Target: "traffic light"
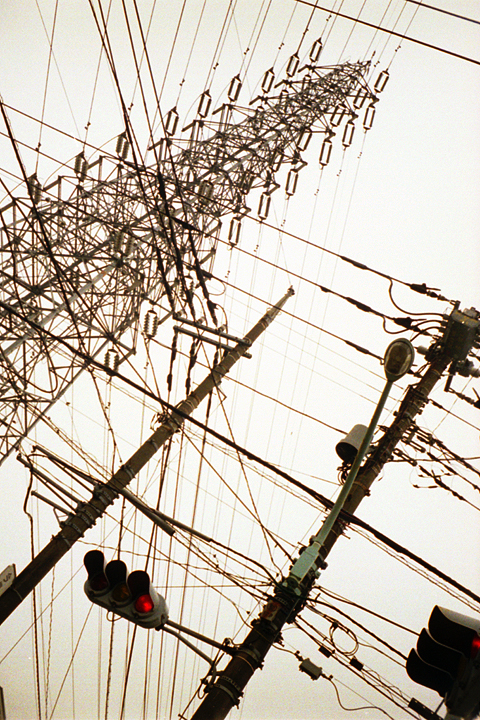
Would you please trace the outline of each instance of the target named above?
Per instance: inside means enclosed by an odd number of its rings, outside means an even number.
[[[435,605],[429,619],[428,630],[422,629],[418,639],[416,649],[411,650],[406,663],[407,673],[411,679],[420,684],[437,691],[445,700],[445,705],[450,713],[466,720],[473,720],[480,711],[480,621]]]
[[[143,627],[160,629],[168,618],[168,611],[165,600],[152,586],[147,571],[137,570],[128,574],[126,563],[117,559],[105,564],[104,554],[99,550],[91,550],[84,556],[84,564],[88,574],[88,578],[84,585],[84,591],[91,601]]]

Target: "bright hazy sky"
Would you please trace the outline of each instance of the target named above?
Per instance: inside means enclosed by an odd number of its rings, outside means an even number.
[[[260,3],[187,0],[165,4],[138,0],[160,111],[178,108],[181,129],[194,119],[200,93],[209,88],[215,109],[224,101],[230,79],[238,73],[244,82],[238,104],[248,108],[264,72],[271,66],[282,80],[289,57],[298,50],[302,61],[316,38],[323,37],[322,65],[371,60],[370,87],[387,67],[391,78],[379,100],[373,128],[364,134],[359,116],[353,145],[344,152],[338,132],[330,164],[320,173],[318,154],[323,137],[317,134],[306,152],[296,194],[286,203],[283,171],[267,222],[277,230],[257,222],[258,191],[249,197],[250,216],[244,220],[238,250],[220,243],[209,291],[226,313],[230,333],[241,337],[292,284],[296,292],[281,315],[222,385],[229,430],[219,398],[213,400],[210,424],[249,449],[332,499],[338,490],[336,442],[357,422],[367,425],[384,385],[382,370],[376,358],[355,351],[344,339],[381,356],[391,339],[378,318],[319,290],[320,284],[392,316],[449,312],[452,307],[393,283],[394,306],[388,296],[388,280],[345,263],[320,248],[352,258],[388,276],[410,283],[424,283],[464,307],[479,306],[480,55],[478,3],[430,0],[439,11],[408,1],[325,2],[312,13],[312,4],[281,0]],[[72,176],[73,159],[88,142],[86,155],[93,160],[99,151],[114,154],[115,140],[124,129],[118,96],[93,17],[94,0],[18,0],[2,8],[1,93],[27,172],[46,184],[58,175]],[[301,616],[328,638],[332,617],[344,623],[351,635],[335,630],[339,661],[324,658],[304,631],[289,627],[284,633],[285,651],[274,649],[249,687],[237,717],[247,720],[337,720],[348,717],[398,719],[407,715],[348,668],[349,651],[381,678],[434,709],[440,698],[409,681],[401,661],[351,621],[351,617],[407,655],[416,636],[320,592],[322,618],[306,609]],[[83,595],[83,553],[100,543],[112,558],[118,543],[119,500],[109,520],[98,524],[43,583],[37,596],[41,717],[66,720],[99,717],[119,718],[130,629],[123,620],[114,625],[111,683],[107,682],[111,623]],[[324,512],[246,466],[219,447],[208,447],[200,464],[201,431],[187,425],[187,438],[175,438],[160,508],[262,563],[270,573],[288,572],[288,559],[261,531],[258,519],[294,553],[322,523]],[[467,503],[436,487],[412,463],[390,463],[359,510],[360,517],[479,594],[478,492],[459,477],[442,477]],[[331,552],[318,586],[419,633],[435,603],[480,617],[480,607],[466,605],[350,529]],[[201,557],[190,556],[191,574],[185,574],[186,548],[164,536],[158,538],[153,582],[167,599],[171,618],[221,641],[228,636],[240,643],[261,603],[218,573],[204,570]],[[100,462],[106,474],[125,460],[149,433],[158,407],[127,396],[123,385],[107,386],[101,378],[99,394],[114,432],[117,452],[93,385],[86,376],[51,412],[52,421]],[[158,718],[177,717],[184,710],[206,672],[206,663],[170,638],[139,630],[132,657],[125,718],[155,718],[158,686]],[[37,716],[31,598],[5,623],[0,642],[0,679],[10,720],[31,720]],[[29,477],[13,457],[0,468],[2,567],[14,562],[20,571],[30,559],[30,524],[22,510]],[[432,397],[451,414],[429,405],[417,422],[462,457],[478,456],[478,410],[444,391],[442,380]],[[118,80],[142,155],[149,145],[148,126],[121,2],[112,2],[108,30]],[[165,396],[173,329],[169,322],[161,326],[148,368],[142,346],[134,363],[147,384]],[[151,524],[128,513],[121,554],[131,569],[144,566]],[[143,57],[133,2],[125,2],[154,139],[162,135],[149,69]],[[14,196],[27,196],[3,124],[1,129],[2,182]],[[59,530],[51,508],[30,499],[36,552]],[[340,707],[332,683],[299,674],[295,651],[319,664],[335,683],[345,708],[368,707],[353,713]],[[154,461],[133,489],[155,506],[160,468]],[[268,578],[218,555],[218,563],[264,592]],[[73,453],[49,429],[37,428],[37,440],[73,461]],[[380,424],[388,426],[408,381],[402,381],[392,392]],[[179,360],[170,401],[176,403],[185,396],[185,361]],[[474,399],[475,380],[455,377],[451,387]],[[417,447],[401,446],[422,466],[441,472]],[[424,45],[368,27],[379,23]],[[192,373],[195,384],[206,374],[204,355]],[[329,8],[362,20],[363,24],[328,13]],[[183,337],[180,350],[188,354],[191,342]],[[478,485],[478,473],[464,473]],[[227,238],[228,218],[220,236]],[[204,422],[205,407],[195,415]],[[414,345],[429,344],[424,335]]]

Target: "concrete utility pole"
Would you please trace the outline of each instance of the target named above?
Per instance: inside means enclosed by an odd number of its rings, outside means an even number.
[[[278,314],[289,297],[295,293],[291,287],[277,304],[271,307],[260,320],[235,347],[228,351],[223,358],[194,390],[170,412],[167,418],[118,471],[104,484],[98,484],[88,502],[80,505],[74,513],[68,517],[61,530],[25,568],[0,598],[0,625],[9,616],[56,564],[98,519],[167,440],[182,427],[184,421],[212,391],[238,360],[247,353],[251,345],[263,332]]]
[[[201,704],[192,716],[191,720],[223,720],[234,706],[238,705],[244,689],[256,670],[262,666],[266,655],[274,643],[280,639],[283,626],[294,621],[297,615],[306,604],[309,593],[325,562],[325,558],[346,526],[341,513],[316,552],[316,558],[307,572],[301,579],[290,571],[289,576],[280,580],[258,617],[252,623],[252,628],[244,641],[236,649],[235,654],[210,688]],[[409,387],[393,422],[379,441],[375,449],[360,469],[342,508],[352,514],[368,492],[371,485],[393,453],[395,447],[411,425],[413,418],[423,410],[430,392],[446,370],[450,367],[450,376],[457,371],[464,373],[471,369],[472,364],[467,357],[472,348],[480,346],[479,313],[473,309],[460,312],[456,306],[448,317],[441,338],[433,343],[426,354],[428,367],[418,383]],[[303,553],[312,553],[312,540],[311,545],[304,549],[294,566],[301,561]]]

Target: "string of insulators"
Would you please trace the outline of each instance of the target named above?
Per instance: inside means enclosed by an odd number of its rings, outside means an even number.
[[[233,247],[237,245],[239,241],[240,237],[241,225],[241,216],[235,216],[231,219],[230,223],[228,235],[228,240],[231,247]]]
[[[369,130],[372,127],[376,111],[375,105],[372,102],[366,109],[363,124],[365,131]]]
[[[297,145],[297,149],[302,152],[306,150],[309,144],[313,134],[311,129],[305,127],[301,132],[298,139]]]
[[[117,351],[113,349],[109,349],[106,351],[104,363],[106,367],[115,371],[118,369],[120,363],[120,359],[119,355]]]
[[[243,173],[240,180],[239,185],[240,189],[245,193],[249,192],[252,186],[255,179],[255,175],[251,170],[246,169]]]
[[[385,274],[371,268],[365,264],[343,255],[337,255],[340,259],[351,264],[356,268],[367,271],[388,279],[392,282],[394,281],[403,285],[420,294],[423,294],[445,302],[453,302],[432,288],[427,287],[425,283],[420,284],[414,283],[408,283]]]
[[[194,119],[191,124],[188,125],[182,130],[185,131],[189,128],[191,128],[191,131],[189,139],[189,147],[192,147],[200,140],[202,132],[203,122],[202,120]]]
[[[345,149],[352,144],[355,128],[354,122],[351,118],[345,125],[343,136],[342,139],[342,143]]]
[[[209,90],[205,90],[201,95],[197,111],[197,113],[201,118],[205,118],[208,114],[211,106],[212,100]]]
[[[39,182],[36,173],[30,176],[27,180],[27,185],[30,193],[33,199],[34,203],[40,202],[42,193],[42,188]]]
[[[341,105],[337,105],[331,115],[330,120],[330,124],[332,127],[336,127],[340,125],[344,117],[347,112],[347,108]]]
[[[75,159],[74,167],[74,171],[77,176],[82,183],[87,176],[88,164],[84,156],[83,152],[77,155]]]
[[[454,390],[450,390],[450,391],[464,401],[470,404],[474,407],[478,409],[480,409],[480,399],[477,394],[477,399],[474,399],[459,392]]]
[[[231,81],[229,87],[227,95],[228,95],[229,100],[233,103],[237,101],[242,87],[242,83],[238,74]]]
[[[260,197],[258,209],[258,216],[261,220],[265,220],[268,216],[270,208],[271,200],[271,195],[265,191]]]
[[[130,148],[130,144],[128,140],[125,131],[118,136],[116,146],[116,153],[123,159],[127,159]]]
[[[111,250],[114,254],[121,254],[127,257],[131,254],[134,246],[135,240],[134,236],[121,229],[122,230],[116,230],[111,232],[109,239]]]
[[[468,502],[468,500],[441,480],[440,477],[430,470],[419,464],[420,476],[431,478],[436,485],[441,488],[450,492],[453,496],[462,501]]]
[[[110,236],[110,240],[112,251],[115,253],[120,253],[122,246],[125,233],[123,230],[118,230],[113,232]]]
[[[167,376],[167,387],[169,393],[172,389],[173,375],[173,369],[176,356],[177,352],[178,332],[174,328],[174,334],[171,349],[171,354],[169,372]]]
[[[134,244],[134,239],[132,235],[127,235],[124,246],[123,250],[123,254],[126,258],[127,257],[131,254]]]
[[[431,297],[438,299],[442,301],[451,302],[447,298],[442,295],[438,293],[433,289],[427,287],[425,283],[420,284],[414,283],[408,284],[407,282],[408,287],[414,291],[420,294],[424,294]]]
[[[159,319],[157,313],[152,309],[147,311],[144,319],[144,323],[143,330],[144,334],[147,338],[152,339],[156,336],[159,324]]]
[[[157,147],[157,157],[159,161],[166,160],[168,157],[168,150],[171,145],[171,140],[166,137],[159,139],[159,141],[147,149],[152,150]]]
[[[332,144],[331,139],[327,138],[323,141],[320,153],[319,160],[320,165],[325,166],[327,165],[330,159],[332,150]]]
[[[360,87],[356,94],[354,99],[353,102],[353,106],[358,109],[359,109],[364,105],[365,101],[369,95],[369,93],[367,89],[362,87]]]
[[[410,317],[395,317],[389,316],[356,299],[349,296],[342,295],[342,294],[335,291],[330,288],[320,285],[317,287],[323,292],[332,294],[344,300],[363,312],[375,314],[375,316],[390,320],[392,322],[406,329],[411,329],[414,325],[414,320]]]
[[[381,93],[384,89],[389,79],[389,74],[388,70],[383,70],[379,75],[374,85],[374,91],[377,93]]]
[[[213,191],[214,187],[212,182],[208,180],[202,180],[199,185],[198,195],[200,204],[205,204],[210,201],[213,195]]]
[[[313,44],[311,48],[309,53],[309,57],[310,61],[314,64],[317,62],[322,51],[323,47],[322,39],[318,38]]]
[[[286,72],[287,77],[292,77],[296,72],[298,68],[299,62],[299,57],[297,53],[294,53],[290,58],[287,65]]]
[[[176,107],[175,107],[168,111],[165,119],[164,128],[165,133],[167,136],[171,136],[175,134],[178,125],[179,117]]]
[[[279,169],[285,158],[285,154],[281,151],[276,154],[274,158],[271,162],[270,165],[272,173],[275,174]]]
[[[271,89],[275,79],[275,75],[273,67],[266,71],[263,77],[261,86],[263,94],[268,94]]]
[[[287,196],[293,196],[296,190],[298,181],[298,170],[292,168],[289,172],[287,176],[286,184],[285,188],[285,192]]]
[[[193,339],[190,349],[189,354],[189,362],[187,370],[186,380],[185,382],[186,394],[189,395],[191,387],[191,374],[197,360],[197,355],[199,343],[198,339]]]
[[[126,138],[125,140],[122,148],[121,155],[122,159],[127,159],[129,153],[130,145],[130,144]]]

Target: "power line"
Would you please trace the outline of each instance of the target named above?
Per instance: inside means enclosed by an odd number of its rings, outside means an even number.
[[[123,381],[157,402],[165,409],[174,412],[237,451],[257,462],[313,497],[324,507],[331,510],[334,502],[307,486],[284,471],[245,448],[191,416],[181,411],[178,407],[166,402],[152,392],[88,355],[82,351],[73,347],[62,338],[56,338],[59,343],[94,366]],[[456,581],[445,573],[396,542],[357,517],[345,511],[341,511],[340,517],[343,521],[360,527],[365,530],[390,548],[412,560],[480,604],[480,596]],[[25,317],[25,322],[38,331],[48,336],[54,336],[51,332]],[[20,314],[0,300],[0,306],[16,315]]]
[[[277,226],[269,223],[265,220],[260,221],[258,218],[247,216],[248,219],[301,242],[322,252],[333,256],[352,265],[358,269],[373,273],[390,281],[393,281],[408,287],[415,292],[447,302],[452,302],[447,298],[443,297],[432,288],[430,288],[424,283],[410,283],[370,267],[354,259],[319,245]],[[46,127],[88,147],[91,151],[102,152],[101,148],[87,143],[83,143],[79,138],[46,123],[33,116],[3,102],[4,107],[29,119],[39,123]],[[39,153],[48,159],[53,160],[58,163],[59,169],[64,167],[64,163],[51,156],[47,155],[40,150]],[[30,149],[35,150],[32,146],[17,140],[18,143]],[[237,251],[250,255],[243,248],[236,246]],[[219,240],[223,245],[230,246],[230,242],[220,239]],[[103,151],[106,156],[114,160],[114,156]],[[203,232],[204,236],[210,237],[211,233]],[[18,178],[20,182],[23,180]]]
[[[422,8],[426,8],[460,19],[476,24],[480,25],[480,21],[475,20],[471,18],[440,8],[426,4],[420,0],[406,0],[406,2],[410,2],[416,4]]]
[[[338,335],[319,326],[318,326],[299,316],[284,310],[283,314],[299,321],[314,329],[319,330],[323,333],[339,340],[361,353],[375,358],[382,362],[383,358],[369,350]],[[235,289],[253,299],[260,300],[258,297],[224,280],[221,281],[230,287],[236,288]]]
[[[247,219],[274,230],[280,234],[299,241],[313,248],[337,258],[352,265],[358,269],[373,273],[390,281],[393,281],[411,289],[415,292],[437,299],[443,302],[450,302],[452,301],[436,292],[436,289],[428,287],[425,283],[410,283],[380,271],[354,259],[336,252],[328,248],[318,245],[307,239],[287,231],[264,220],[250,216],[246,216]],[[240,252],[249,254],[245,250],[237,245],[235,249]],[[220,239],[220,243],[230,246],[229,242]]]
[[[317,10],[321,10],[323,11],[345,19],[351,20],[356,23],[387,33],[398,38],[412,42],[427,48],[435,50],[456,58],[472,63],[476,65],[480,65],[480,61],[469,57],[415,38],[413,38],[386,28],[383,28],[374,24],[345,14],[331,9],[320,6],[318,4],[304,0],[295,0],[295,2],[312,7]]]

